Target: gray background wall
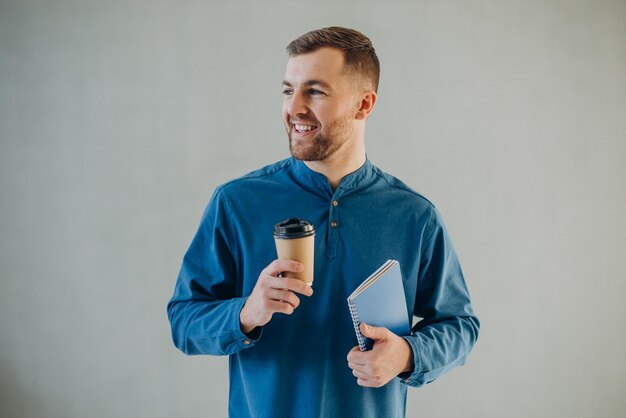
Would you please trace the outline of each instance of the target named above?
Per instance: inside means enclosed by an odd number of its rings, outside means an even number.
[[[368,157],[436,202],[452,232],[483,327],[479,341],[467,364],[424,388],[409,391],[408,416],[428,417],[626,417],[625,257],[626,243],[626,1],[423,1],[241,2],[193,1],[1,1],[0,13],[0,416],[13,417],[215,417],[227,415],[227,357],[183,357],[171,344],[165,309],[184,253],[194,233],[202,211],[217,184],[289,155],[280,118],[280,85],[286,61],[283,46],[309,29],[336,24],[359,28],[373,39],[383,65],[379,102],[367,129]]]

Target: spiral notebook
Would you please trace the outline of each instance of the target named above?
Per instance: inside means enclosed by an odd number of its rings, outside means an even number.
[[[399,262],[395,260],[388,260],[357,287],[347,299],[355,331],[360,349],[364,351],[371,349],[373,341],[363,336],[360,331],[359,326],[361,322],[374,326],[387,328],[397,335],[403,336],[410,334],[409,315],[407,309],[401,271]]]

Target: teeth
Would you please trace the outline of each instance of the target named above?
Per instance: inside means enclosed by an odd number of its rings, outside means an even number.
[[[314,129],[315,127],[316,126],[308,125],[301,125],[298,124],[294,125],[296,130],[301,131],[310,131]]]

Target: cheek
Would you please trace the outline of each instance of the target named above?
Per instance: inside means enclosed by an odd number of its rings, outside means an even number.
[[[322,106],[310,106],[309,111],[313,118],[314,118],[323,124],[327,123],[333,119],[333,114],[332,110],[326,107]]]
[[[352,115],[354,112],[354,107],[352,103],[345,102],[340,104],[339,104],[330,108],[325,109],[327,117],[331,119],[336,120],[345,118],[349,115]]]

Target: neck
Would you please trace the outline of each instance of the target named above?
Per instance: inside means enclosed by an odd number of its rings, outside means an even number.
[[[366,156],[364,147],[359,147],[359,149],[346,154],[337,153],[325,160],[321,161],[304,161],[305,166],[318,173],[325,175],[333,191],[337,189],[342,179],[347,175],[359,169],[366,162]]]

